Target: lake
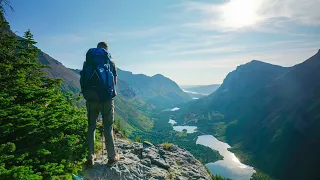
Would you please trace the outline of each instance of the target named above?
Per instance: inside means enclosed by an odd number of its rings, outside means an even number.
[[[174,130],[179,132],[183,132],[184,129],[188,130],[187,131],[187,133],[192,133],[196,132],[197,127],[195,126],[173,126],[173,128]]]
[[[200,144],[211,148],[218,151],[225,158],[214,163],[210,163],[206,164],[206,166],[210,171],[212,173],[221,175],[222,177],[239,180],[250,180],[250,179],[252,175],[255,171],[253,168],[247,165],[241,163],[237,157],[232,152],[228,151],[229,145],[216,139],[214,136],[210,135],[201,135],[203,136],[198,136],[198,138],[196,142],[196,144]]]
[[[188,130],[187,131],[187,133],[192,133],[196,132],[197,127],[195,126],[176,126],[174,125],[178,123],[174,120],[172,118],[171,120],[170,118],[168,123],[170,123],[173,127],[174,130],[179,132],[183,132],[184,129]]]

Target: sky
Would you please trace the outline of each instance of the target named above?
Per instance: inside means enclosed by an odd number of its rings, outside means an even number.
[[[88,48],[96,47],[98,42],[103,41],[108,43],[110,52],[117,66],[122,69],[130,71],[136,74],[141,73],[151,76],[157,74],[161,74],[172,79],[180,85],[193,85],[220,84],[229,72],[235,70],[237,66],[247,63],[253,60],[258,60],[287,67],[300,63],[312,56],[320,49],[320,0],[196,0],[116,0],[92,0],[88,1],[72,0],[30,0],[26,1],[18,0],[9,0],[14,11],[7,9],[5,15],[15,33],[21,36],[28,28],[32,31],[40,49],[70,68],[81,68]]]

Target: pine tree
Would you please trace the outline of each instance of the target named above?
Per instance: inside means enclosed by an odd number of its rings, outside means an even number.
[[[85,156],[85,131],[87,126],[85,118],[85,111],[74,106],[68,100],[70,96],[62,93],[59,89],[61,82],[59,79],[51,79],[44,76],[43,68],[47,68],[39,63],[37,60],[39,50],[34,46],[35,42],[29,29],[25,34],[23,38],[17,38],[10,30],[8,24],[3,17],[3,11],[0,10],[0,87],[0,179],[44,179],[56,177],[71,177],[70,174],[78,170],[81,162]]]

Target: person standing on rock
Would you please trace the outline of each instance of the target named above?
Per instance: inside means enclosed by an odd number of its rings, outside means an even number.
[[[86,54],[86,61],[84,62],[82,71],[80,73],[80,83],[83,96],[86,100],[86,104],[88,117],[88,130],[87,135],[88,151],[88,155],[86,165],[94,165],[94,160],[95,156],[94,151],[96,123],[99,114],[101,111],[103,122],[103,126],[105,139],[105,143],[108,156],[108,165],[112,166],[119,160],[119,156],[116,152],[114,144],[113,130],[114,116],[114,98],[116,95],[115,85],[117,84],[117,72],[115,64],[111,59],[111,55],[108,51],[108,46],[106,42],[101,42],[97,44],[97,48],[90,48]]]

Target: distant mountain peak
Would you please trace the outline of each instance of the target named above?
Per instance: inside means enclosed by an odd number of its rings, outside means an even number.
[[[259,60],[253,60],[248,63],[266,63]]]
[[[274,65],[269,63],[258,60],[253,60],[248,63],[245,64],[255,64],[266,65],[270,65],[274,66]]]
[[[164,78],[166,77],[161,74],[156,74],[151,77],[159,77]]]
[[[281,66],[272,64],[265,62],[257,60],[253,60],[245,64],[243,64],[237,67],[236,70],[250,70],[248,69],[252,70],[254,69],[258,70],[262,68],[268,67],[272,68],[273,67],[280,67],[281,69]]]

